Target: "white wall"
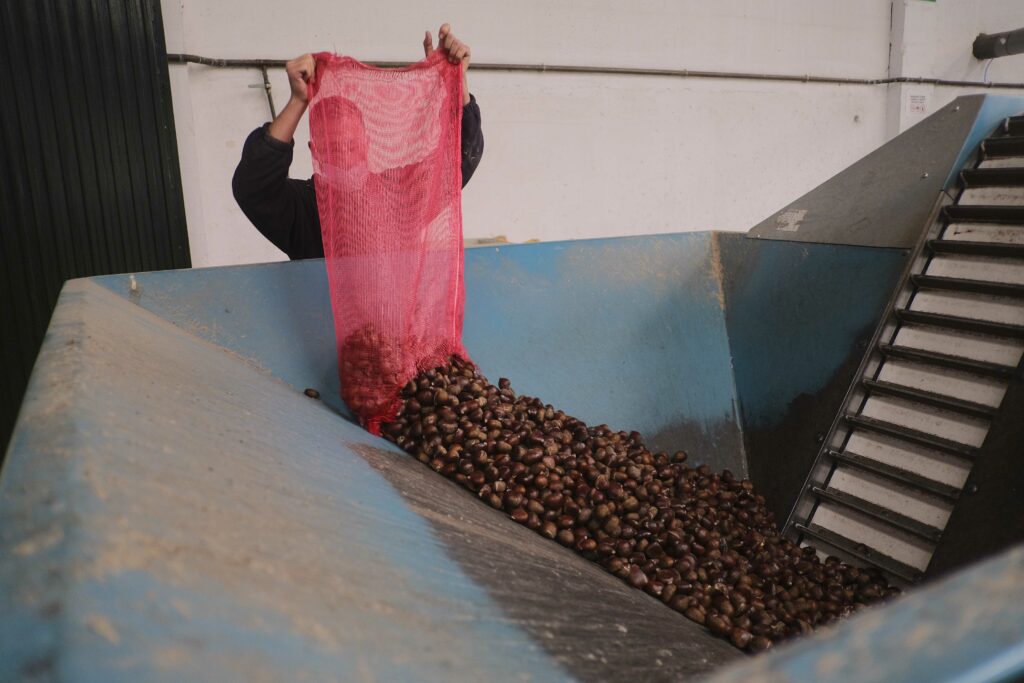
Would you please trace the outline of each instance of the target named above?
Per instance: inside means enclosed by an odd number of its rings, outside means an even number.
[[[890,76],[933,78],[948,80],[984,81],[987,62],[975,60],[970,47],[978,33],[997,33],[1024,27],[1024,0],[940,0],[933,2],[918,0],[897,0],[893,5],[893,38],[891,48]],[[983,91],[979,88],[940,87],[914,84],[889,86],[888,138],[913,125],[960,95]],[[986,77],[991,82],[1024,82],[1024,54],[992,60]],[[1024,91],[991,89],[991,92],[1024,95]]]
[[[898,114],[904,87],[840,86],[777,82],[470,71],[470,85],[481,105],[486,143],[483,162],[463,195],[466,237],[506,236],[514,242],[708,229],[744,230],[881,144],[906,123]],[[899,75],[981,78],[980,67],[968,54],[976,32],[1024,27],[1024,7],[1019,0],[938,1],[908,0],[894,8],[889,0],[719,0],[618,1],[586,0],[496,2],[383,0],[370,4],[311,0],[299,8],[260,0],[162,0],[168,51],[232,58],[289,58],[307,51],[334,50],[365,60],[418,60],[423,31],[446,21],[471,45],[477,62],[567,64],[883,78],[891,73],[890,46],[908,35],[908,49],[898,53]],[[171,65],[171,77],[194,264],[198,266],[276,260],[284,257],[249,225],[230,197],[230,178],[246,134],[270,116],[256,71]],[[308,130],[301,126],[292,176],[309,177]],[[1018,57],[994,62],[989,77],[1024,81]],[[276,103],[282,107],[289,91],[282,71],[271,72]],[[930,94],[932,107],[955,92]],[[941,46],[928,39],[930,30],[943,32]],[[891,15],[905,24],[896,31]]]

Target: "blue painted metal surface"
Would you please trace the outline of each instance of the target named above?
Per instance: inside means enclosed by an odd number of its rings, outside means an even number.
[[[193,680],[597,680],[620,665],[650,680],[673,680],[712,668],[738,656],[729,646],[567,550],[514,523],[402,453],[239,356],[182,329],[88,279],[67,284],[47,335],[0,482],[0,680],[42,679],[78,681]]]
[[[46,339],[0,480],[0,680],[602,680],[627,672],[639,680],[675,680],[696,677],[739,656],[660,604],[485,506],[337,414],[335,348],[321,262],[116,276],[69,283]],[[826,382],[835,362],[826,341],[809,338],[867,315],[849,282],[872,282],[895,269],[896,256],[864,249],[729,241],[732,237],[697,234],[473,250],[468,253],[466,343],[485,372],[591,420],[693,442],[720,464],[741,456],[733,410],[736,399],[767,415],[792,393]],[[918,634],[878,656],[869,669],[927,673],[923,679],[955,681],[966,670],[931,666],[930,630],[906,631],[918,619],[950,628],[949,606],[966,609],[981,584],[989,592],[966,622],[1003,638],[986,650],[969,635],[943,643],[944,655],[974,662],[970,680],[1001,680],[1015,665],[1022,618],[1019,552],[994,573],[976,572],[942,585],[945,612],[901,602],[856,621],[858,630],[838,650],[809,658],[844,672],[855,644],[894,639],[891,622],[906,632]],[[757,385],[758,372],[770,379],[778,364],[798,372],[799,382],[779,378],[772,392]],[[769,307],[806,329],[806,336],[783,336]],[[320,404],[300,394],[312,385],[330,400]]]
[[[728,329],[748,472],[778,521],[786,518],[804,482],[819,446],[819,436],[829,429],[880,316],[898,280],[908,254],[903,250],[749,239],[733,234],[718,235],[723,267]]]
[[[300,389],[311,387],[319,390],[325,403],[346,416],[351,416],[341,400],[338,390],[337,353],[326,272],[322,259],[296,262],[117,275],[95,278],[97,283],[192,334],[234,352],[255,366]]]
[[[517,391],[536,396],[589,422],[644,433],[653,449],[689,449],[696,460],[745,473],[739,428],[734,413],[732,375],[721,288],[710,232],[471,249],[466,252],[466,314],[463,340],[473,358],[493,381],[506,375]],[[336,351],[323,261],[98,277],[102,285],[189,331],[237,353],[297,388],[316,387],[329,405],[348,416],[338,396]]]
[[[799,683],[805,681],[855,683],[914,683],[925,682],[992,683],[1024,680],[1024,607],[1020,598],[1024,589],[1024,546],[1019,546],[1006,553],[904,596],[890,605],[873,608],[835,626],[774,652],[721,672],[710,679],[709,683],[746,683],[754,681],[777,683]]]
[[[242,676],[278,680],[367,679],[409,680],[440,675],[449,656],[475,667],[510,667],[547,680],[563,678],[522,632],[510,627],[483,590],[446,555],[426,521],[363,459],[343,456],[346,445],[379,441],[266,376],[217,350],[85,282],[67,287],[49,333],[41,373],[35,373],[26,416],[14,438],[0,503],[7,547],[0,565],[0,585],[18,589],[4,609],[0,680],[15,680],[35,670],[52,669],[62,680],[220,680]],[[406,664],[381,647],[374,653],[370,636],[437,650],[434,663],[414,656]],[[454,612],[474,626],[445,636],[443,625]],[[63,372],[62,359],[75,363],[74,373]],[[49,482],[38,482],[43,457]],[[51,419],[43,417],[55,405],[62,411]],[[116,373],[118,361],[131,373]]]
[[[745,473],[733,400],[732,373],[718,264],[710,233],[685,234],[474,249],[467,253],[467,301],[464,339],[471,354],[491,378],[509,377],[518,391],[534,395],[587,421],[642,432],[653,449],[687,449],[699,460]]]
[[[819,393],[849,358],[853,341],[875,327],[905,264],[907,252],[903,250],[744,239],[738,235],[719,235],[726,274],[727,321],[743,427],[757,429],[776,425],[787,413],[794,398]]]

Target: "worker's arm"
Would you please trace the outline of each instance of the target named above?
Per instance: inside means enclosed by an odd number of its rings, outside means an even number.
[[[311,181],[290,179],[287,174],[292,161],[294,141],[282,142],[269,132],[273,124],[265,124],[251,132],[243,145],[242,155],[232,180],[233,195],[242,211],[262,234],[291,259],[315,258],[324,256],[318,218],[315,192]]]
[[[293,158],[294,133],[308,105],[308,84],[315,76],[315,60],[308,53],[285,64],[291,91],[289,102],[273,121],[252,132],[247,138],[232,183],[233,193],[241,209],[259,231],[292,259],[322,257],[323,253],[314,188],[311,181],[290,179],[287,174]]]
[[[292,259],[323,257],[323,248],[313,181],[288,179],[288,170],[293,157],[294,134],[308,106],[308,84],[316,78],[316,62],[312,55],[306,54],[285,64],[292,96],[286,106],[271,123],[257,129],[250,134],[243,148],[242,158],[235,172],[232,184],[234,195],[241,209],[259,231]],[[439,33],[439,48],[445,49],[451,59],[463,67],[463,104],[461,164],[463,187],[467,183],[479,164],[484,148],[480,111],[474,97],[469,94],[466,73],[470,57],[469,47],[452,36],[449,24],[444,24]],[[434,48],[428,31],[423,45],[428,56]]]
[[[467,75],[471,59],[471,48],[452,33],[450,24],[446,23],[439,28],[437,49],[441,49],[446,52],[449,60],[454,64],[461,64],[462,70],[463,114],[461,136],[461,167],[463,188],[468,183],[480,162],[484,148],[484,142],[481,125],[480,109],[469,89]],[[423,40],[424,54],[429,57],[435,48],[431,34],[427,31]]]
[[[439,28],[437,49],[444,50],[452,64],[460,64],[462,68],[463,114],[462,123],[461,166],[463,187],[468,183],[480,162],[484,148],[480,109],[475,99],[469,91],[467,73],[471,58],[471,48],[452,33],[450,24],[446,23]],[[291,143],[296,129],[308,106],[308,85],[316,79],[316,61],[310,53],[287,62],[286,67],[291,93],[290,101],[270,125],[268,132],[273,139],[286,143]],[[429,56],[435,49],[431,33],[426,31],[423,43],[425,56]]]
[[[470,95],[468,104],[464,105],[463,112],[461,134],[461,160],[462,182],[463,188],[468,183],[480,162],[484,148],[484,139],[482,131],[480,110],[474,96]]]

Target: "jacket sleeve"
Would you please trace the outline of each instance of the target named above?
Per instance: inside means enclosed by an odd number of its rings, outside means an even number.
[[[288,171],[292,161],[294,143],[285,143],[269,136],[268,123],[249,134],[244,144],[241,158],[232,179],[232,190],[239,207],[260,233],[292,259],[323,257],[323,252],[315,195],[311,181],[288,179]]]
[[[470,104],[465,105],[463,112],[461,133],[462,139],[461,159],[462,185],[464,188],[474,173],[482,158],[484,147],[480,110],[474,96],[470,95]]]

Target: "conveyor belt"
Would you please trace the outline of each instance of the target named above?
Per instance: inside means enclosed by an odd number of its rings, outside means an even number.
[[[1024,117],[1012,117],[979,146],[976,165],[960,173],[957,201],[938,210],[898,291],[817,460],[787,524],[787,533],[800,541],[882,570],[898,581],[913,583],[925,576],[937,547],[947,541],[946,526],[969,484],[971,473],[1002,413],[1020,408],[1005,405],[1008,388],[1021,381],[1021,360],[1024,353]]]

